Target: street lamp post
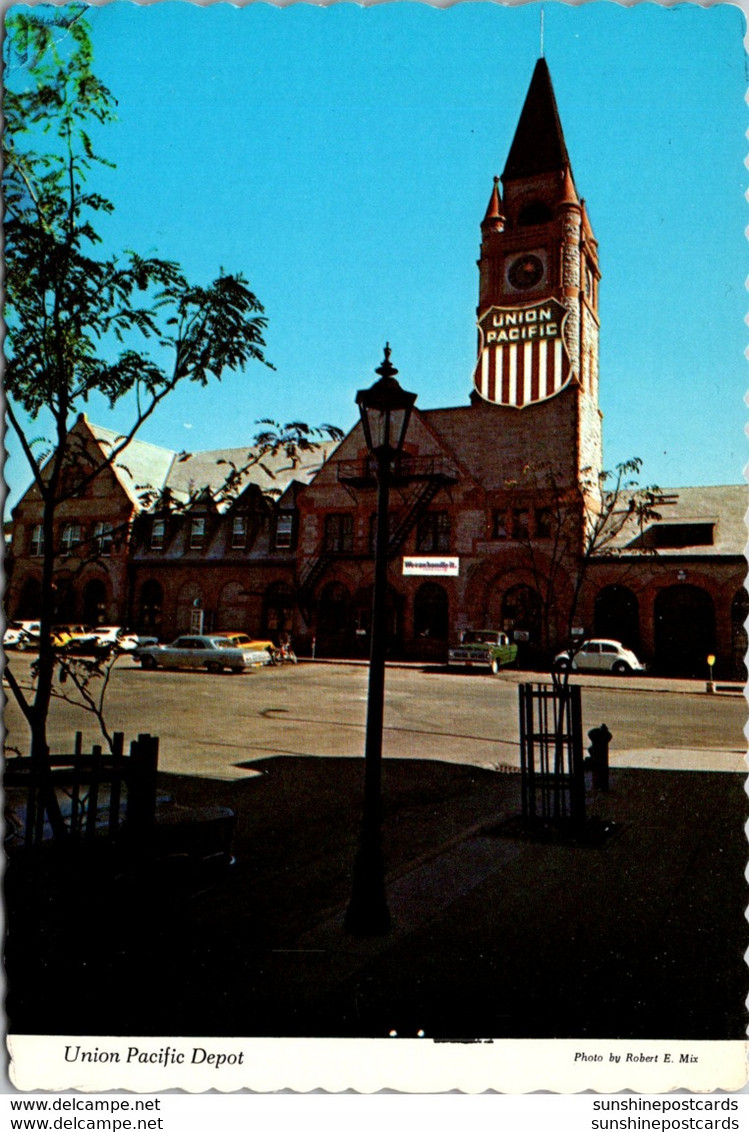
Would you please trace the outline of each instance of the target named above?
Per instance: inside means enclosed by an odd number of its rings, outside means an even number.
[[[387,590],[387,550],[389,538],[388,506],[392,469],[402,450],[416,395],[403,390],[395,378],[398,371],[390,364],[390,346],[386,343],[383,362],[375,371],[381,377],[371,388],[359,391],[356,397],[367,447],[373,458],[378,489],[375,541],[373,597],[365,751],[364,801],[360,841],[354,865],[352,895],[345,919],[345,929],[352,934],[370,936],[386,934],[390,926],[390,916],[385,896],[381,836],[381,772],[385,661],[387,642],[386,600]]]

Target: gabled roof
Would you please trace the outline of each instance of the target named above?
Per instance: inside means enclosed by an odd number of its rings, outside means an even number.
[[[116,458],[112,467],[118,481],[134,505],[141,506],[144,494],[162,490],[177,454],[173,451],[134,438]],[[123,436],[115,431],[88,422],[85,418],[79,419],[75,427],[85,424],[93,437],[101,447],[106,458],[123,440]]]
[[[263,492],[281,496],[292,482],[308,483],[337,447],[337,442],[326,442],[308,451],[300,451],[292,458],[284,451],[262,455],[261,449],[251,446],[185,453],[180,453],[134,438],[115,459],[112,470],[119,484],[135,507],[148,511],[165,491],[183,505],[191,499],[214,499],[218,511],[225,511],[251,483]],[[82,413],[70,431],[85,435],[85,430],[101,448],[106,459],[124,440],[123,434],[89,422]],[[240,473],[231,493],[222,496],[221,490],[233,469]]]
[[[537,61],[502,178],[503,183],[569,168],[570,164],[550,75],[545,59],[541,58]]]

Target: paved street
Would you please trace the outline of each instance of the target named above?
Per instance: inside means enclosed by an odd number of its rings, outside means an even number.
[[[145,672],[127,657],[116,665],[107,697],[106,717],[110,727],[130,737],[145,729],[160,735],[160,767],[165,772],[228,780],[245,777],[251,772],[245,764],[274,755],[356,757],[363,753],[368,671],[364,665],[313,663],[257,670],[238,676],[180,672]],[[660,769],[743,770],[746,705],[741,695],[706,695],[704,683],[660,679],[575,676],[584,685],[583,708],[585,730],[605,722],[613,734],[611,765]],[[475,672],[393,666],[387,671],[384,752],[389,757],[431,759],[488,768],[518,766],[517,683],[538,676],[508,671],[497,677]],[[50,734],[52,749],[65,750],[77,728],[83,731],[86,744],[101,741],[95,719],[89,714],[56,700],[52,708]],[[26,727],[12,698],[5,712],[9,743],[26,750]],[[13,656],[11,662],[18,675],[28,674],[29,657]]]
[[[423,1032],[430,1036],[740,1039],[746,1028],[744,773],[697,773],[705,762],[720,770],[744,770],[740,749],[746,702],[739,695],[707,695],[701,685],[584,677],[583,711],[586,729],[606,720],[614,736],[610,792],[588,791],[588,815],[612,831],[601,846],[529,839],[514,824],[520,808],[520,775],[492,770],[517,765],[517,685],[523,673],[483,676],[398,667],[388,669],[383,781],[383,852],[393,928],[382,940],[358,940],[342,928],[359,831],[367,670],[363,665],[308,664],[232,677],[142,671],[128,660],[114,672],[108,713],[111,725],[131,734],[149,728],[161,736],[159,789],[187,813],[206,814],[206,807],[228,807],[237,815],[232,848],[237,863],[218,883],[190,898],[190,871],[179,873],[179,854],[97,889],[97,901],[81,904],[79,878],[55,875],[51,916],[41,932],[36,909],[20,877],[7,958],[10,1026],[15,1033],[372,1037]],[[72,729],[84,722],[87,742],[96,741],[91,719],[57,703],[53,710],[52,744],[67,747]],[[9,705],[10,741],[24,740],[18,709]],[[54,1009],[62,983],[77,987],[64,1012]]]

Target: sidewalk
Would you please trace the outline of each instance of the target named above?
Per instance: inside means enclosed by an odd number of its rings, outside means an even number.
[[[606,674],[576,672],[571,674],[570,682],[579,684],[583,687],[600,689],[610,687],[620,691],[641,691],[701,695],[708,694],[707,679],[690,679],[652,675],[648,673],[624,677]],[[551,682],[550,673],[511,667],[502,669],[495,678],[515,685],[526,682],[539,683]],[[301,658],[299,664],[340,665],[358,667],[368,667],[369,661],[364,659]],[[448,665],[438,665],[417,661],[387,661],[386,668],[448,671]],[[733,681],[715,681],[712,694],[744,697],[746,685]],[[462,671],[457,667],[451,671]]]
[[[44,961],[18,937],[8,952],[10,1025],[15,1032],[181,1035],[382,1037],[392,1034],[441,1038],[495,1037],[740,1038],[744,1036],[747,971],[742,957],[747,945],[743,774],[612,769],[610,793],[589,796],[589,812],[613,823],[612,835],[598,849],[540,843],[509,835],[504,823],[520,809],[520,775],[436,762],[389,759],[383,765],[383,841],[392,931],[380,940],[355,939],[342,931],[360,820],[363,760],[278,757],[253,765],[260,775],[232,783],[163,776],[160,785],[184,804],[228,804],[237,812],[236,863],[222,884],[186,902],[173,901],[168,877],[151,876],[148,884],[102,893],[92,914],[56,924]]]

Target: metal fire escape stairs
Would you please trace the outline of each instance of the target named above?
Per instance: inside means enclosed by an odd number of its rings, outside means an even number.
[[[427,457],[403,460],[400,467],[394,473],[392,483],[395,489],[411,486],[402,506],[393,513],[387,554],[389,561],[400,552],[409,535],[441,488],[458,481],[458,470],[452,461],[443,457]],[[372,558],[371,550],[361,554],[353,550],[348,554],[326,550],[323,538],[316,552],[306,564],[299,577],[298,588],[299,607],[305,621],[310,624],[315,601],[314,590],[332,562],[346,557],[365,559]],[[348,488],[368,489],[377,486],[369,463],[341,461],[338,466],[338,481]]]

